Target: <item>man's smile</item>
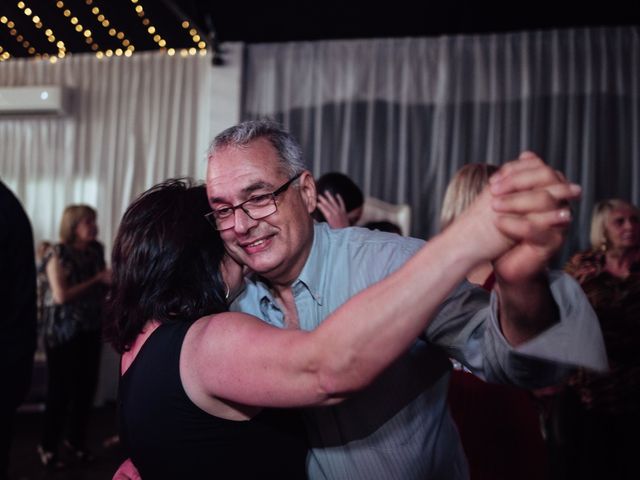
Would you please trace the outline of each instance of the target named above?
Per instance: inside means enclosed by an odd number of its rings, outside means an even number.
[[[248,254],[250,255],[261,252],[267,249],[270,245],[272,239],[274,235],[267,235],[269,236],[262,237],[258,239],[252,240],[249,242],[243,242],[239,244],[242,249]]]

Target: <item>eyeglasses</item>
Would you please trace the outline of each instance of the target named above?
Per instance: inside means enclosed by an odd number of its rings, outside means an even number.
[[[273,214],[277,211],[276,197],[286,191],[291,184],[302,175],[302,172],[297,174],[276,190],[270,193],[254,196],[243,202],[235,206],[227,206],[215,209],[205,215],[205,218],[219,231],[229,229],[235,227],[235,210],[240,209],[249,217],[254,220],[258,220]]]

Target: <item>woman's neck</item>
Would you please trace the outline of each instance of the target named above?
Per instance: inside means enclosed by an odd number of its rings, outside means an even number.
[[[77,250],[86,250],[88,247],[90,243],[90,242],[83,241],[79,240],[76,240],[71,244],[72,248],[73,248]]]

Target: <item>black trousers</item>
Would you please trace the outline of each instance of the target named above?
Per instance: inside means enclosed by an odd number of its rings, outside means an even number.
[[[48,383],[42,444],[44,449],[56,453],[66,428],[67,439],[75,447],[81,449],[85,448],[87,426],[90,412],[97,385],[101,348],[100,332],[83,332],[64,344],[46,349],[48,372]]]

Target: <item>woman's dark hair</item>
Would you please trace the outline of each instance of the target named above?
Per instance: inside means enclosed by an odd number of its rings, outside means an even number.
[[[364,202],[363,194],[360,188],[345,174],[338,172],[330,172],[321,176],[316,182],[317,195],[323,194],[328,191],[335,196],[339,194],[342,198],[345,204],[346,211],[349,212],[362,206]],[[319,221],[326,221],[323,214],[317,208],[314,212],[314,218]]]
[[[381,221],[374,221],[368,222],[362,226],[371,230],[378,230],[384,232],[394,233],[402,236],[402,231],[398,225],[389,221],[383,220]]]
[[[121,353],[128,350],[147,322],[152,319],[163,323],[175,321],[193,321],[205,315],[226,311],[225,288],[219,268],[225,252],[220,236],[203,216],[210,211],[204,185],[194,185],[190,179],[171,179],[153,187],[136,199],[125,212],[117,233],[112,253],[112,283],[108,300],[105,335],[116,350]]]

